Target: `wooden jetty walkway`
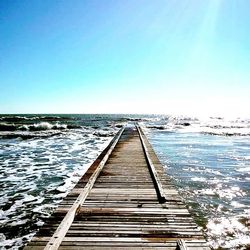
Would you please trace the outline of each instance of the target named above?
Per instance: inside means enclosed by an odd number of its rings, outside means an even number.
[[[204,250],[209,250],[202,233],[194,222],[178,193],[170,181],[146,137],[139,126],[129,126],[121,129],[108,146],[95,161],[73,189],[24,249],[28,250],[35,249],[59,249],[63,250],[72,249],[157,249]]]

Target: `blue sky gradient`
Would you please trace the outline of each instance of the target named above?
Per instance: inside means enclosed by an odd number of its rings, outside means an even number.
[[[250,5],[249,0],[171,0],[165,1],[137,0],[106,1],[26,0],[1,0],[0,5],[0,113],[163,113],[203,115],[202,114],[249,116],[250,98],[250,17],[249,13]]]

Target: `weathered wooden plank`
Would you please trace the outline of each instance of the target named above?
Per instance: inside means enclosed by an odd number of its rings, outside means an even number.
[[[45,248],[45,250],[57,250],[60,245],[63,239],[72,223],[79,208],[85,200],[92,188],[96,180],[103,168],[105,164],[108,160],[110,155],[111,154],[124,130],[124,129],[125,128],[121,129],[116,139],[112,144],[104,158],[101,161],[91,177],[90,177],[89,181],[79,195],[77,199],[70,209],[68,211],[64,218],[51,238],[47,244]]]
[[[98,237],[94,236],[92,237],[65,237],[63,242],[90,242],[94,243],[101,242],[130,242],[134,243],[137,242],[141,243],[156,242],[160,243],[175,242],[176,245],[176,238],[166,237],[167,238],[159,237],[160,238],[154,237],[137,237],[139,238],[131,237]],[[33,243],[35,241],[42,242],[46,242],[51,238],[49,237],[34,237],[33,239]],[[189,236],[188,238],[182,238],[183,240],[193,242],[193,240],[190,240]],[[204,242],[204,240],[195,239],[194,242]]]
[[[202,234],[190,215],[177,191],[171,182],[169,176],[166,175],[164,169],[145,136],[140,129],[136,130],[135,127],[129,127],[124,130],[108,158],[96,178],[84,199],[84,203],[77,208],[77,214],[74,218],[70,226],[65,230],[65,235],[55,249],[153,249],[179,249],[185,244],[188,250],[208,250],[209,248]],[[105,149],[64,200],[25,249],[44,249],[51,241],[51,237],[60,225],[62,221],[75,203],[82,191],[91,182],[93,174],[98,171],[98,167],[109,151]],[[165,203],[159,203],[159,193],[157,197],[157,187],[163,192],[165,199]],[[153,171],[157,185],[155,185],[149,166],[153,165]],[[146,149],[146,154],[143,150],[143,144]],[[178,243],[179,239],[183,240]]]

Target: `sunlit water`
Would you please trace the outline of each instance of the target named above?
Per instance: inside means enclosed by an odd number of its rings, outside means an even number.
[[[26,243],[43,223],[44,218],[48,216],[77,181],[122,125],[134,121],[141,123],[162,163],[178,188],[182,196],[187,203],[196,221],[203,229],[211,247],[215,249],[248,249],[250,242],[249,228],[250,220],[250,187],[249,183],[250,157],[250,120],[241,120],[227,121],[221,118],[203,120],[180,117],[157,116],[105,115],[76,115],[50,116],[46,115],[34,116],[21,115],[19,116],[0,116],[0,249],[19,249]]]
[[[247,249],[246,245],[250,243],[250,236],[249,232],[250,220],[250,187],[249,183],[250,177],[250,137],[227,137],[208,135],[203,135],[195,133],[177,133],[161,132],[157,131],[150,134],[150,140],[160,159],[166,167],[166,171],[172,178],[174,183],[177,185],[182,196],[187,202],[189,208],[199,225],[203,227],[211,246],[214,248],[222,247],[228,249]]]

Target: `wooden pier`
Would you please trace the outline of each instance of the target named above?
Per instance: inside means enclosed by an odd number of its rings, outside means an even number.
[[[49,250],[59,249],[63,250],[70,249],[157,249],[204,250],[210,250],[202,233],[194,222],[178,193],[170,181],[141,128],[134,126],[129,126],[121,129],[108,146],[94,162],[75,187],[67,196],[25,248],[25,250],[38,249],[45,249]]]

